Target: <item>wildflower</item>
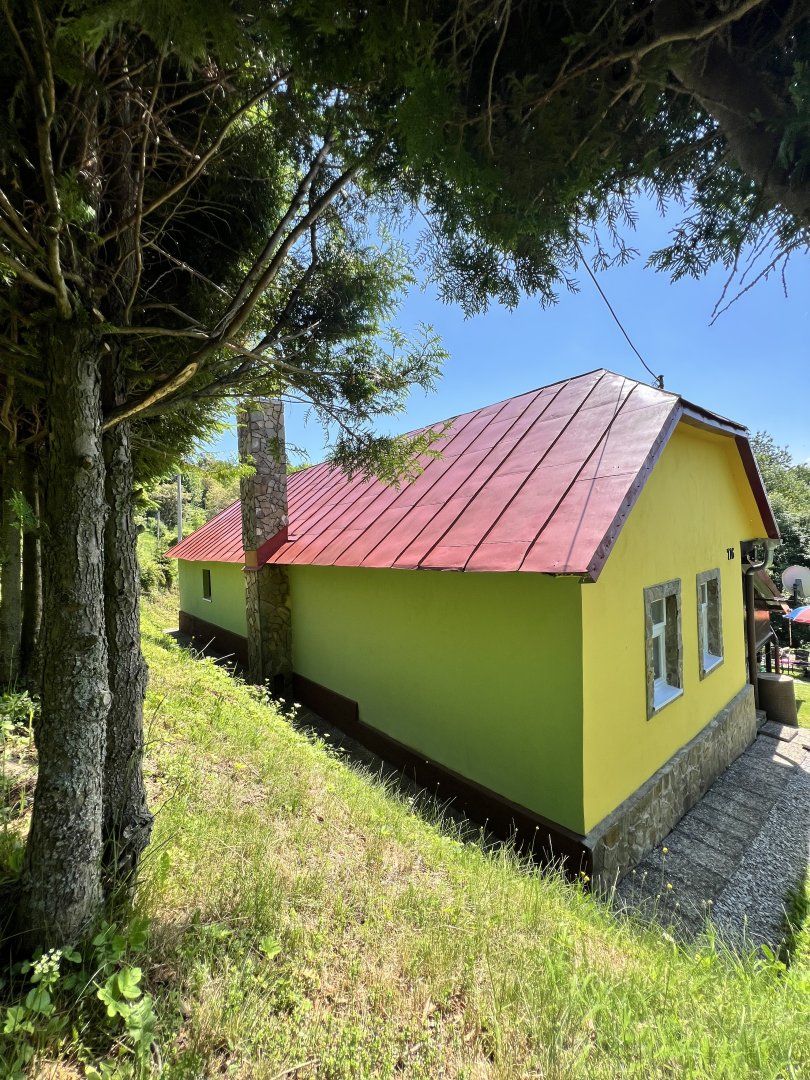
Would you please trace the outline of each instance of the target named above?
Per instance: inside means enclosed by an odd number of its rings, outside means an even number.
[[[667,890],[672,890],[673,888],[673,884],[668,882],[666,886]]]
[[[662,849],[662,854],[666,855],[669,851],[668,847],[664,846]]]

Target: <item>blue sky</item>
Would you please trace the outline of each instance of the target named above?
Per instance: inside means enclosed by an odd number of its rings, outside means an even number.
[[[641,205],[636,231],[629,241],[640,253],[630,265],[601,273],[598,280],[642,355],[656,372],[664,373],[666,388],[748,426],[751,431],[768,430],[780,444],[789,444],[797,460],[810,460],[810,256],[792,259],[787,272],[788,297],[778,276],[759,284],[710,326],[711,313],[726,278],[722,268],[715,268],[702,280],[672,283],[666,275],[644,268],[645,256],[666,242],[667,231],[675,221],[662,219],[651,205]],[[545,309],[528,297],[513,312],[495,305],[484,315],[466,319],[459,309],[440,302],[433,288],[414,288],[404,300],[396,322],[405,331],[422,322],[433,325],[451,356],[435,393],[412,392],[406,412],[385,421],[380,430],[402,432],[572,375],[603,366],[629,376],[650,381],[583,269],[578,294],[563,293],[556,307]],[[287,405],[287,443],[305,449],[311,462],[324,457],[323,431],[314,416],[306,423],[304,407]],[[235,436],[231,431],[210,447],[223,456],[235,455]]]

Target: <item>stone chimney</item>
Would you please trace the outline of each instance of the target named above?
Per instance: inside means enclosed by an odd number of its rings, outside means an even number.
[[[254,473],[240,481],[243,543],[245,558],[249,677],[256,684],[268,684],[274,693],[283,695],[291,689],[292,663],[292,640],[287,567],[265,564],[266,558],[286,540],[288,519],[285,441],[283,403],[273,399],[239,411],[238,419],[238,445],[240,461],[254,466]]]

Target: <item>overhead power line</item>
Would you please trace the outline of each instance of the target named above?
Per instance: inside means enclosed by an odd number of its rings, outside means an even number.
[[[664,376],[655,373],[646,361],[632,340],[606,295],[577,242],[576,248],[588,274],[615,322],[633,351],[645,369],[654,380],[659,389],[664,389]]]

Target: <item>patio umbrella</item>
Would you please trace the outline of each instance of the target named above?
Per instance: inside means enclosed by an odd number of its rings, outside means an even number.
[[[789,641],[792,648],[792,623],[803,624],[810,624],[810,605],[802,605],[784,614],[784,618],[789,620]]]

